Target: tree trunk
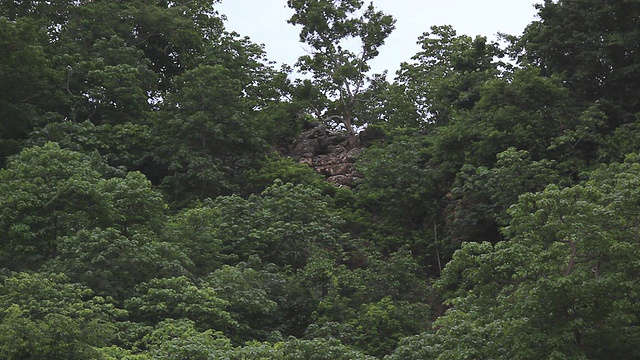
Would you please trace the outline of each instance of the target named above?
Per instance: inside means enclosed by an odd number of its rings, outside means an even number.
[[[351,122],[351,115],[350,111],[346,110],[344,114],[343,122],[346,128],[348,137],[347,140],[347,147],[350,149],[354,149],[357,145],[357,140],[356,135]]]

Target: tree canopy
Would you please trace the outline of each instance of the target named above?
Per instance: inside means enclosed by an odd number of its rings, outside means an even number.
[[[300,57],[297,65],[303,73],[312,72],[314,85],[324,93],[329,102],[326,107],[313,109],[319,114],[330,119],[337,116],[347,129],[349,145],[354,148],[356,139],[353,126],[365,124],[367,120],[360,117],[355,111],[359,102],[367,101],[363,96],[368,81],[367,74],[370,69],[369,61],[375,58],[379,53],[379,49],[395,27],[395,20],[389,15],[377,10],[371,2],[363,11],[364,2],[360,0],[290,0],[286,3],[295,12],[288,22],[293,25],[301,25],[300,40],[310,46],[310,54]],[[358,40],[360,44],[359,49],[353,50],[344,42],[352,39]]]
[[[394,74],[372,74],[370,66],[396,26],[393,17],[360,0],[289,0],[290,24],[300,26],[300,40],[310,51],[293,66],[275,67],[262,46],[226,28],[216,1],[112,0],[0,1],[0,358],[5,359],[569,359],[635,359],[640,357],[640,212],[640,133],[638,91],[640,7],[635,1],[548,0],[536,5],[538,16],[519,37],[502,33],[499,39],[457,33],[452,26],[427,24],[417,42],[421,49]],[[342,175],[346,168],[353,176],[342,182],[326,181]],[[309,77],[297,80],[293,68]]]

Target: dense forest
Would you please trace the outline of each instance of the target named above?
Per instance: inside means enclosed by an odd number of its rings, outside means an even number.
[[[394,74],[372,74],[369,65],[395,27],[395,19],[361,0],[288,0],[293,13],[289,23],[300,27],[300,40],[310,52],[293,65],[280,67],[269,60],[262,46],[225,27],[214,0],[4,0],[0,2],[0,359],[327,359],[640,359],[640,2],[624,0],[547,0],[537,5],[538,15],[519,37],[502,33],[500,41],[458,34],[451,26],[425,26],[418,52]],[[358,179],[341,187],[326,181],[326,176],[286,151],[303,133],[320,125],[340,136],[342,149],[351,152]],[[356,39],[357,49],[340,46],[348,39]]]

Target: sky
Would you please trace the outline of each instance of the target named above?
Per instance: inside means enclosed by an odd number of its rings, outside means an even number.
[[[380,50],[380,55],[371,61],[373,72],[380,73],[387,69],[391,75],[398,70],[401,62],[410,62],[411,57],[419,51],[420,47],[416,44],[418,37],[434,25],[452,25],[459,35],[464,34],[471,36],[482,35],[494,40],[498,32],[514,35],[520,35],[526,26],[536,19],[535,0],[372,0],[375,7],[396,18],[396,29],[387,39],[384,46]],[[227,16],[226,29],[250,37],[254,43],[264,44],[269,59],[279,64],[293,65],[299,56],[306,54],[305,47],[299,40],[299,28],[287,23],[293,12],[286,5],[287,0],[224,0],[216,6],[219,12]]]

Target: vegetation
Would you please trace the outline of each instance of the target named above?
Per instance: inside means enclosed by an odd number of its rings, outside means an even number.
[[[53,1],[3,1],[0,5],[0,359],[635,359],[640,357],[640,41],[640,3],[635,1],[547,0],[537,6],[539,16],[519,37],[504,35],[502,44],[458,34],[449,26],[432,26],[418,39],[421,49],[391,80],[370,74],[368,64],[394,28],[394,18],[356,0],[291,0],[292,24],[301,25],[300,39],[312,49],[296,66],[314,75],[310,81],[296,81],[270,64],[262,47],[225,28],[212,0]],[[335,188],[310,168],[274,151],[296,138],[309,122],[342,121],[349,147],[361,148],[356,167],[364,177],[350,188]],[[357,144],[354,125],[365,126],[375,140]],[[343,39],[359,38],[362,46],[356,53],[342,46]]]

